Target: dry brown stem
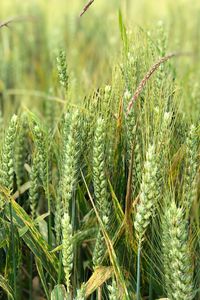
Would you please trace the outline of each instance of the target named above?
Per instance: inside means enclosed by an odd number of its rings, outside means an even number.
[[[187,53],[175,52],[173,53],[172,53],[160,58],[150,69],[146,74],[143,79],[142,79],[135,92],[133,96],[128,105],[126,115],[127,115],[127,117],[130,112],[134,102],[136,101],[142,91],[148,80],[152,75],[159,67],[160,65],[173,57],[177,56],[186,55],[191,55],[191,53]]]
[[[84,15],[83,14],[87,11],[94,1],[95,0],[90,0],[83,9],[80,15],[80,17]]]

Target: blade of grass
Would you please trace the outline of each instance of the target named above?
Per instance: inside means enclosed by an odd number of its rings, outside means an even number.
[[[125,299],[129,299],[128,291],[125,282],[124,277],[120,269],[117,259],[115,251],[108,235],[104,227],[103,222],[102,222],[95,205],[89,190],[83,174],[81,170],[81,174],[85,185],[91,202],[101,228],[106,244],[109,256],[111,263],[113,266],[114,272],[116,276],[121,284],[124,291],[124,295]]]
[[[141,242],[139,241],[138,247],[137,262],[137,283],[136,294],[137,300],[140,300],[140,267],[141,251]]]
[[[15,252],[15,245],[14,226],[13,221],[12,208],[11,203],[9,203],[9,207],[10,223],[10,235],[11,253],[13,269],[12,272],[12,278],[13,290],[15,297],[16,295],[16,269]]]
[[[50,300],[49,288],[48,288],[46,280],[44,273],[42,264],[40,260],[36,258],[35,260],[37,269],[41,282],[47,298],[47,300]]]
[[[6,279],[0,274],[0,286],[7,294],[11,299],[15,300],[14,292],[12,288],[8,283]]]
[[[57,274],[58,260],[55,254],[50,252],[49,246],[44,239],[38,230],[35,226],[33,221],[19,204],[15,202],[15,201],[8,193],[8,192],[3,189],[1,189],[4,193],[7,200],[11,202],[12,212],[13,222],[19,230],[26,226],[29,230],[22,236],[22,238],[26,244],[37,258],[41,261],[43,266],[50,275],[55,282],[57,279]],[[9,208],[7,204],[5,210],[5,214],[8,219],[10,219]]]
[[[68,296],[65,288],[64,285],[59,284],[55,286],[51,294],[51,300],[70,300],[69,294]]]

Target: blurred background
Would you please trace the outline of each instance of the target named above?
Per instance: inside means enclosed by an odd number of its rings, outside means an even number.
[[[132,40],[132,46],[146,48],[148,39],[156,46],[157,40],[164,33],[167,37],[167,43],[166,52],[179,51],[193,52],[191,58],[185,57],[176,60],[176,66],[180,81],[184,81],[183,106],[190,110],[191,106],[198,105],[199,101],[193,100],[188,101],[188,97],[198,99],[200,93],[197,81],[199,77],[200,17],[200,1],[179,0],[175,1],[171,0],[113,0],[109,1],[95,0],[83,17],[78,17],[88,0],[77,0],[72,1],[64,0],[30,0],[26,1],[14,0],[1,0],[0,5],[0,20],[4,21],[16,17],[27,17],[26,20],[11,23],[8,28],[1,28],[0,33],[0,94],[4,93],[4,99],[16,100],[12,102],[14,111],[22,103],[28,105],[28,102],[39,101],[36,97],[32,98],[32,94],[39,95],[40,91],[54,95],[60,94],[57,90],[56,57],[58,49],[65,48],[67,55],[67,62],[70,74],[71,88],[71,97],[77,102],[90,91],[106,84],[111,84],[114,66],[120,64],[122,45],[119,26],[119,11],[121,11],[128,32]],[[153,49],[155,62],[159,57]],[[160,29],[161,22],[163,33],[156,34]]]

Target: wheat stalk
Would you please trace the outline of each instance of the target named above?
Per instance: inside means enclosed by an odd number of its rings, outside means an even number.
[[[2,21],[0,24],[0,29],[4,27],[9,27],[9,25],[16,22],[27,21],[27,20],[29,21],[33,19],[33,17],[31,16],[17,16],[19,17],[14,17],[6,21]]]

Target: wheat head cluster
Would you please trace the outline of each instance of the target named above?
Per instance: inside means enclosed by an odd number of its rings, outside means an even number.
[[[148,29],[139,27],[130,31],[122,10],[118,15],[118,31],[120,47],[107,72],[105,60],[112,57],[111,53],[101,52],[98,47],[111,37],[100,21],[106,11],[97,9],[97,17],[92,25],[87,18],[95,13],[96,1],[77,23],[71,19],[67,38],[62,25],[62,42],[55,30],[48,30],[45,9],[34,4],[33,12],[42,23],[26,23],[29,36],[25,45],[23,24],[9,24],[9,28],[1,28],[0,35],[0,228],[0,299],[16,300],[27,299],[67,300],[102,299],[119,300],[123,299],[152,300],[160,299],[177,300],[200,300],[200,171],[199,164],[200,134],[199,117],[200,113],[199,56],[199,39],[195,43],[196,25],[195,20],[190,24],[193,29],[186,29],[186,37],[191,36],[189,54],[183,36],[183,23],[179,24],[180,37],[174,38],[171,27],[163,22],[155,22]],[[76,50],[71,51],[70,38],[76,33],[79,37]],[[94,25],[101,29],[99,35],[92,30]],[[83,64],[88,66],[87,70],[81,71]],[[81,22],[88,24],[88,31]]]

